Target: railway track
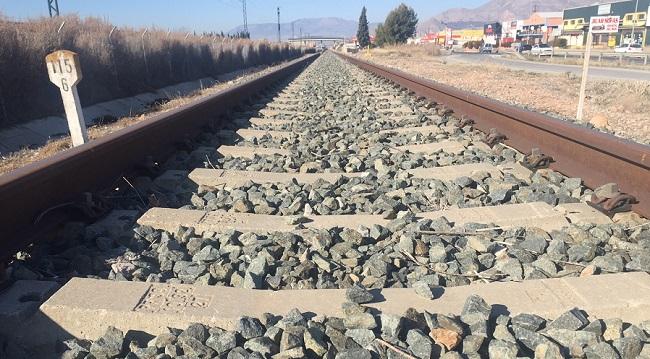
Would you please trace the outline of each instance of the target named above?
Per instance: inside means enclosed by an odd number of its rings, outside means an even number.
[[[179,356],[243,358],[353,357],[514,357],[518,356],[555,357],[612,355],[624,358],[650,354],[650,277],[650,229],[643,218],[627,212],[636,194],[638,213],[646,211],[647,167],[647,147],[623,143],[596,134],[596,143],[618,143],[622,148],[596,148],[580,129],[555,123],[540,125],[522,115],[519,124],[498,126],[517,111],[484,100],[454,107],[463,96],[451,90],[436,103],[403,90],[380,74],[424,96],[435,90],[409,76],[348,59],[371,73],[327,52],[292,80],[269,87],[247,105],[233,108],[215,131],[204,132],[158,165],[124,179],[106,200],[117,207],[106,217],[90,225],[68,219],[55,241],[40,241],[11,265],[14,298],[46,297],[55,289],[53,282],[70,280],[46,302],[34,316],[20,317],[10,337],[29,339],[34,347],[52,351],[52,342],[72,336],[96,342],[67,341],[66,357],[108,357],[121,356],[163,358]],[[164,117],[158,123],[168,123],[164,138],[147,139],[162,149],[178,137],[178,125]],[[593,155],[593,165],[608,163],[615,171],[584,169],[566,154]],[[540,153],[525,154],[517,150],[536,143],[553,158],[551,168],[540,168],[551,160]],[[177,111],[188,118],[207,115],[216,106],[205,100],[202,110]],[[269,79],[239,90],[248,96],[273,82]],[[299,69],[307,60],[290,64],[278,80]],[[154,337],[129,337],[128,330],[150,333]],[[567,177],[561,173],[584,173],[585,178]],[[579,135],[573,148],[568,143],[570,134]],[[484,134],[494,124],[502,133]],[[478,118],[480,107],[493,115]],[[535,129],[518,135],[524,125]],[[139,139],[148,137],[144,126]],[[62,163],[75,163],[74,155]],[[137,158],[147,152],[140,146]]]

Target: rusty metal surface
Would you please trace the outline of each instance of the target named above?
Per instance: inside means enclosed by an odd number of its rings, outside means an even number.
[[[370,63],[347,55],[338,54],[348,61],[366,70],[390,80],[422,96],[451,108],[457,115],[466,117],[474,121],[476,128],[486,133],[495,128],[506,137],[505,143],[528,155],[533,148],[538,148],[553,160],[549,167],[571,177],[580,177],[588,187],[593,188],[612,182],[618,183],[622,191],[635,196],[639,203],[632,206],[634,211],[646,217],[650,217],[650,146],[640,144],[576,125],[572,123],[529,111],[488,98],[382,66]]]
[[[184,137],[197,135],[205,125],[218,120],[219,116],[245,99],[259,92],[270,85],[297,72],[313,61],[319,55],[309,55],[290,62],[270,73],[192,102],[187,105],[161,114],[83,145],[57,154],[50,158],[31,164],[0,177],[0,259],[6,258],[29,243],[28,237],[41,234],[44,227],[49,227],[62,220],[58,214],[34,226],[34,220],[47,209],[75,200],[82,192],[92,192],[106,187],[135,165],[143,163],[148,156],[161,160],[176,150],[174,144]]]

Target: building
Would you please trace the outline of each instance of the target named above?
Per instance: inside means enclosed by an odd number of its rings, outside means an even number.
[[[561,30],[563,22],[563,12],[534,12],[529,18],[522,21],[521,29],[517,34],[516,41],[519,42],[532,45],[541,43],[546,44],[552,42],[557,37],[561,35]]]
[[[572,8],[564,10],[563,15],[563,24],[561,37],[567,40],[567,45],[571,47],[584,47],[586,43],[588,27],[592,16],[618,16],[622,19],[620,28],[618,33],[614,34],[594,34],[594,47],[607,48],[633,43],[640,44],[643,46],[650,46],[649,30],[647,18],[650,12],[650,0],[627,0],[589,6]]]
[[[509,46],[508,44],[516,43],[518,40],[518,36],[523,28],[524,20],[513,20],[511,21],[507,21],[502,23],[502,41],[501,39],[502,46]]]
[[[493,23],[485,24],[483,30],[483,39],[484,43],[493,45],[498,47],[499,46],[502,34],[502,24],[498,22]]]

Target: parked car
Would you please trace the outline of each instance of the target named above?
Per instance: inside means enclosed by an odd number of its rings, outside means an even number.
[[[520,44],[522,45],[518,46],[517,51],[520,53],[528,53],[531,51],[532,47],[531,45],[527,44]]]
[[[480,49],[480,53],[483,54],[491,54],[498,53],[498,48],[495,47],[491,44],[484,44]]]
[[[615,52],[620,53],[635,53],[642,52],[643,50],[640,44],[629,44],[627,45],[623,45],[615,49]]]
[[[531,54],[534,55],[545,56],[549,56],[553,54],[553,48],[546,44],[533,45],[530,51]]]

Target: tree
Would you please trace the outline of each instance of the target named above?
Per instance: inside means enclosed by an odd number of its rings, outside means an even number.
[[[369,33],[368,22],[366,14],[366,9],[365,5],[362,9],[361,14],[359,20],[357,35],[357,40],[360,47],[364,48],[370,45],[370,37]]]
[[[381,46],[387,44],[396,44],[405,43],[409,38],[415,34],[418,21],[417,15],[413,9],[403,3],[389,13],[383,25],[377,28],[376,33],[376,43]]]
[[[388,35],[383,24],[379,24],[376,29],[375,32],[375,44],[378,46],[382,46],[387,45],[391,43],[391,40]]]

